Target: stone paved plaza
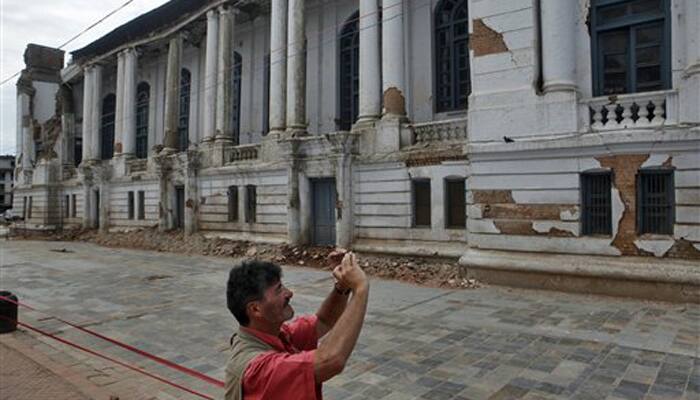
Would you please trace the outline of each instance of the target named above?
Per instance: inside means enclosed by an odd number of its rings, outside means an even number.
[[[472,290],[446,290],[417,287],[396,282],[372,280],[368,317],[359,343],[346,370],[324,386],[325,399],[604,399],[700,399],[700,309],[698,305],[656,303],[622,299],[489,287]],[[82,324],[101,333],[222,380],[228,339],[236,324],[225,307],[225,280],[234,260],[105,248],[82,243],[0,241],[0,288],[15,292],[21,300],[40,310]],[[192,399],[199,398],[21,329],[12,335],[84,375],[88,380],[126,399]],[[214,397],[222,397],[219,388],[166,368],[66,326],[39,313],[21,309],[20,320],[125,361]],[[332,286],[329,272],[292,267],[285,268],[284,282],[296,293],[292,303],[298,313],[312,312]]]

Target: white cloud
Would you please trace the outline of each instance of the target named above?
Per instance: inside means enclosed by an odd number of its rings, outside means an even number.
[[[23,54],[27,44],[32,43],[53,47],[59,46],[69,39],[126,2],[126,0],[62,0],[58,2],[46,0],[0,0],[0,79],[4,80],[24,67]],[[65,48],[67,62],[70,51],[83,47],[126,22],[167,2],[167,0],[136,0],[70,44]],[[16,129],[16,77],[0,88],[0,154],[15,153]]]

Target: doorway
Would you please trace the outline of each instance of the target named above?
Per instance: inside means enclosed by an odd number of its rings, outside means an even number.
[[[174,225],[175,229],[184,229],[185,200],[185,191],[184,186],[175,186],[175,214]]]
[[[312,243],[315,245],[336,245],[336,184],[334,178],[311,179],[312,193]]]

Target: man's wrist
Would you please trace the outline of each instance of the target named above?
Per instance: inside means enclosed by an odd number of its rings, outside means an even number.
[[[351,290],[352,289],[343,287],[336,282],[334,286],[334,290],[336,294],[340,295],[345,296],[349,295],[351,292]]]

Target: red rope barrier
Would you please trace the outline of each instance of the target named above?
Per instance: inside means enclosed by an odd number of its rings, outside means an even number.
[[[160,364],[176,370],[193,377],[197,378],[220,388],[224,388],[224,382],[197,371],[177,364],[173,362],[149,353],[127,344],[121,342],[92,330],[83,327],[71,322],[36,309],[28,305],[4,296],[0,296],[0,299],[48,316],[83,332],[95,336],[115,345],[145,357]]]
[[[112,362],[129,369],[140,373],[166,384],[195,395],[208,400],[214,400],[214,398],[173,382],[135,366],[133,366],[114,358],[69,341],[30,325],[17,320],[17,324],[30,330],[58,341],[67,345]],[[15,321],[1,315],[0,318],[11,321]]]

